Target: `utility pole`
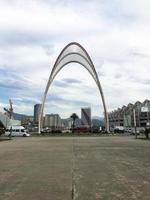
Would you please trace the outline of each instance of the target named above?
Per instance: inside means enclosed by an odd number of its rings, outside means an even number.
[[[149,110],[148,103],[146,101],[147,113],[147,125],[149,126],[150,125],[149,116]]]
[[[137,140],[137,136],[136,125],[136,120],[135,109],[134,107],[133,112],[134,123],[135,135],[135,136]]]

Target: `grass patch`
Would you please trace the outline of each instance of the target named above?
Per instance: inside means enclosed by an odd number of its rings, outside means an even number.
[[[150,141],[150,138],[146,139],[148,138],[142,138],[138,137],[137,139],[145,140]]]
[[[0,137],[0,142],[11,140],[10,138],[6,137]]]
[[[100,133],[94,133],[86,132],[88,133],[83,132],[77,133],[43,133],[39,134],[34,132],[33,134],[31,131],[30,135],[31,133],[31,137],[104,137],[108,136],[106,137],[110,136],[114,137],[115,136],[122,136],[122,134],[116,134]]]

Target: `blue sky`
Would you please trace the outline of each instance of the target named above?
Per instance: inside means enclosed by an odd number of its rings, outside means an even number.
[[[8,107],[8,99],[11,98],[14,104],[14,111],[26,114],[33,114],[33,105],[41,102],[43,94],[50,72],[57,57],[64,46],[73,41],[79,42],[89,53],[94,63],[100,79],[109,111],[128,104],[129,102],[142,101],[149,99],[150,89],[150,81],[149,77],[150,71],[150,11],[149,13],[150,4],[149,0],[94,0],[90,1],[86,0],[64,0],[60,1],[56,0],[0,0],[0,111],[4,106]],[[87,71],[81,66],[77,64],[69,64],[57,75],[50,89],[47,99],[45,113],[58,113],[63,117],[67,117],[73,112],[77,112],[80,116],[80,108],[84,106],[91,106],[92,110],[92,115],[103,115],[103,109],[101,100],[98,91],[94,82]]]

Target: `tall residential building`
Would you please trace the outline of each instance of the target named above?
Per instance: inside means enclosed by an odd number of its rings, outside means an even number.
[[[34,107],[34,124],[38,124],[39,120],[39,116],[42,104],[35,104]]]
[[[47,127],[54,129],[61,129],[62,125],[62,121],[59,115],[57,114],[47,114],[45,115],[44,126]]]
[[[87,127],[91,127],[91,108],[81,108],[81,119],[82,125]]]

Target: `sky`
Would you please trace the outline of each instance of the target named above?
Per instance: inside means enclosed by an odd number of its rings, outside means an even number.
[[[78,42],[87,50],[94,64],[102,86],[108,111],[111,111],[131,102],[142,101],[149,99],[150,89],[150,14],[149,10],[150,6],[150,1],[146,0],[73,0],[0,0],[0,110],[2,111],[4,107],[9,107],[8,100],[12,99],[15,112],[24,114],[33,115],[33,106],[37,103],[41,103],[44,91],[52,68],[57,57],[64,46],[71,42]],[[101,98],[97,87],[94,81],[88,72],[81,65],[74,63],[70,63],[61,70],[54,80],[49,90],[48,95],[46,100],[45,113],[58,113],[64,118],[70,117],[71,113],[76,112],[80,117],[80,111],[81,107],[91,107],[93,116],[103,116],[103,108]]]

